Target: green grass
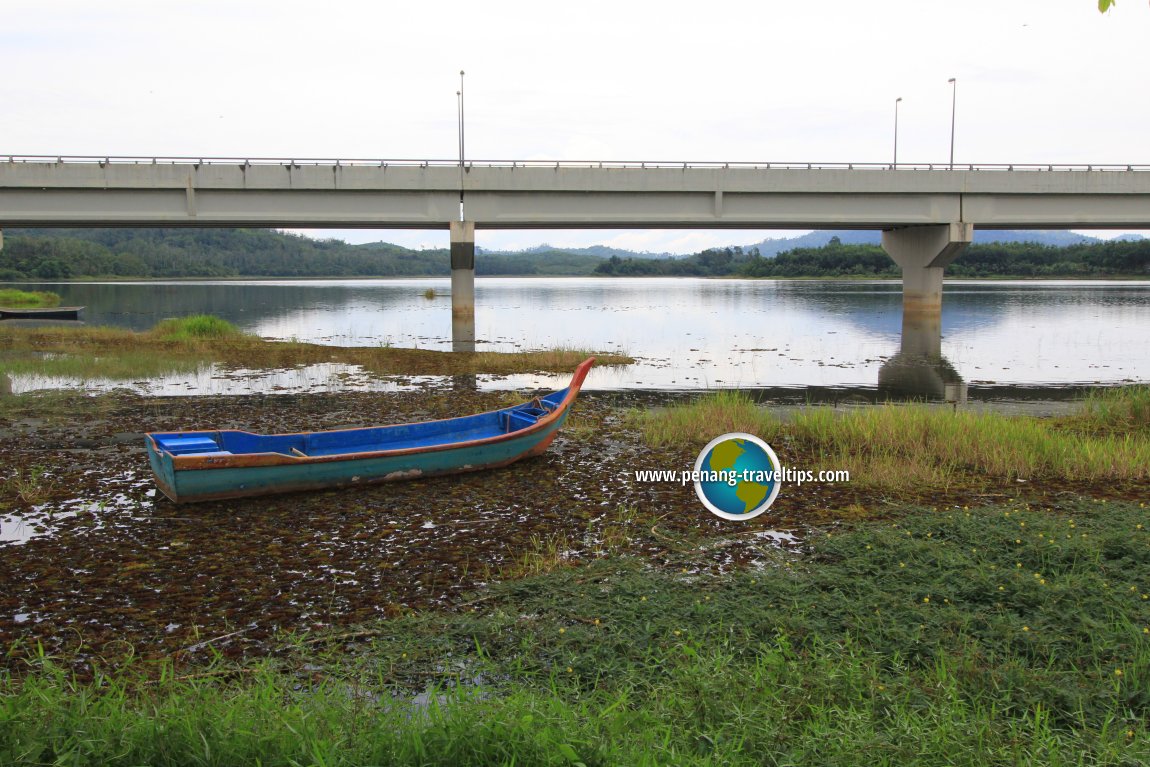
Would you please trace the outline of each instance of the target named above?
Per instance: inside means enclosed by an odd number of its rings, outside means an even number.
[[[787,421],[780,420],[768,408],[757,406],[744,393],[723,391],[684,405],[632,414],[632,419],[650,445],[699,449],[719,433],[742,431],[758,435],[775,447],[784,463],[850,470],[852,483],[898,490],[945,487],[971,477],[1009,481],[1064,477],[1087,481],[1132,481],[1150,478],[1150,390],[1147,386],[1096,393],[1085,401],[1080,415],[1060,420],[943,409],[924,405],[882,405],[845,411],[823,406],[804,408]]]
[[[156,325],[151,332],[160,339],[170,341],[189,341],[225,339],[233,338],[243,335],[237,327],[223,319],[210,315],[200,315],[165,319]]]
[[[763,569],[712,577],[615,557],[491,587],[470,610],[399,617],[355,632],[287,641],[276,659],[237,667],[221,661],[206,668],[148,667],[143,660],[81,682],[60,662],[32,656],[27,676],[0,682],[0,762],[7,764],[521,764],[1118,765],[1146,763],[1150,749],[1150,518],[1141,503],[1074,502],[1058,508],[1018,505],[974,510],[910,511],[896,521],[868,522],[811,539],[802,559],[776,552]]]
[[[192,369],[197,364],[217,363],[252,368],[275,369],[322,363],[357,365],[380,375],[429,375],[506,374],[544,371],[569,373],[588,356],[596,356],[598,365],[627,365],[634,361],[623,354],[602,354],[571,348],[509,353],[488,352],[460,353],[386,347],[336,347],[300,342],[274,342],[243,333],[230,323],[209,314],[164,320],[150,331],[139,333],[124,329],[104,327],[56,327],[34,328],[0,327],[0,372],[22,373],[38,359],[51,360],[41,373],[88,378],[142,378],[163,373]]]
[[[15,289],[0,289],[0,306],[18,308],[50,308],[60,305],[60,296],[54,293],[43,291],[23,291]]]
[[[701,449],[707,442],[723,433],[741,432],[754,434],[769,442],[781,432],[782,424],[768,409],[758,406],[744,393],[732,390],[721,390],[688,403],[660,409],[644,410],[633,412],[630,419],[642,432],[645,441],[654,446],[697,446]]]

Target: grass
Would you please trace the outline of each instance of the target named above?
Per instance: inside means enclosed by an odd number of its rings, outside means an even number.
[[[27,504],[38,504],[50,497],[60,489],[56,482],[52,480],[47,470],[40,465],[30,467],[17,467],[9,477],[0,483],[0,496],[14,497]]]
[[[287,638],[278,658],[235,667],[221,660],[203,669],[137,661],[82,681],[60,661],[32,654],[26,674],[0,681],[0,762],[7,764],[478,764],[891,765],[1139,764],[1150,758],[1150,526],[1144,504],[1076,501],[1054,508],[1018,504],[971,510],[905,510],[896,521],[866,522],[812,539],[802,560],[777,551],[773,566],[712,578],[616,557],[493,586],[467,610],[397,617],[350,633]]]
[[[720,392],[681,406],[632,414],[631,418],[650,445],[701,449],[710,439],[723,433],[740,431],[756,434],[774,446],[784,464],[850,470],[851,482],[898,491],[924,487],[941,488],[972,477],[1011,481],[1066,477],[1089,481],[1132,481],[1150,478],[1150,387],[1134,387],[1091,395],[1079,415],[1059,420],[939,409],[923,405],[885,405],[842,412],[829,407],[806,407],[785,422],[740,392]]]
[[[49,308],[58,306],[60,302],[60,296],[54,293],[43,291],[23,291],[15,289],[0,289],[0,306],[16,308]]]
[[[600,365],[626,365],[634,361],[622,354],[600,354],[571,348],[513,353],[459,353],[385,347],[336,347],[298,342],[271,342],[243,333],[230,324],[209,314],[165,320],[146,333],[107,327],[0,328],[0,372],[24,373],[43,360],[39,373],[89,379],[97,378],[132,379],[185,370],[213,362],[248,368],[284,368],[331,362],[360,366],[376,374],[429,375],[502,374],[534,372],[569,372],[588,356],[596,356]]]
[[[242,333],[235,325],[215,316],[201,314],[178,318],[171,318],[163,320],[152,329],[151,334],[164,341],[192,341],[222,339],[233,339],[241,337]]]

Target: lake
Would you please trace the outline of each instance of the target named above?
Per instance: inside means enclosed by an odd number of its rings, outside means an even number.
[[[676,278],[480,278],[476,280],[476,345],[479,350],[513,351],[561,346],[625,352],[639,361],[626,369],[595,369],[587,384],[590,389],[694,390],[732,387],[803,392],[891,392],[939,398],[1014,389],[1055,390],[1146,381],[1150,374],[1150,281],[948,281],[945,286],[941,328],[902,328],[901,287],[898,281],[797,281]],[[144,330],[166,317],[198,313],[216,314],[259,336],[336,345],[385,345],[448,350],[452,347],[449,282],[446,278],[392,280],[208,281],[33,284],[20,287],[57,291],[66,305],[85,305],[85,321]],[[277,373],[207,369],[171,380],[133,383],[132,387],[151,393],[224,393],[419,386],[419,381],[377,379],[360,371],[317,367]],[[492,386],[549,386],[555,379],[544,376],[515,376],[481,383]],[[78,383],[30,378],[13,381],[13,391]],[[82,382],[93,389],[124,383]]]

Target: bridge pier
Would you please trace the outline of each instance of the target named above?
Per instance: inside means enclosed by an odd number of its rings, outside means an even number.
[[[944,270],[973,239],[973,223],[956,222],[946,225],[918,226],[882,231],[882,247],[902,269],[904,315],[940,316],[941,311],[942,289]]]
[[[474,221],[451,221],[450,228],[451,294],[452,302],[452,351],[475,352],[475,233]]]

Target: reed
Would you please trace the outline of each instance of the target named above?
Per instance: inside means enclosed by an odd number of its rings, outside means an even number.
[[[653,446],[696,445],[700,448],[712,439],[724,433],[735,432],[751,433],[769,442],[780,433],[781,424],[770,411],[757,405],[744,393],[731,390],[721,390],[685,404],[655,410],[637,411],[631,414],[631,421],[640,428],[646,441]]]
[[[942,488],[963,477],[977,475],[1009,481],[1037,478],[1072,478],[1076,480],[1143,480],[1150,476],[1150,392],[1145,387],[1094,394],[1085,401],[1080,415],[1060,420],[941,409],[922,405],[886,405],[843,411],[828,407],[803,408],[788,422],[783,422],[739,392],[719,392],[687,404],[631,416],[649,445],[700,448],[712,438],[726,432],[749,432],[786,448],[780,459],[795,466],[797,459],[817,462],[820,468],[850,469],[852,482],[901,490],[925,487]]]

